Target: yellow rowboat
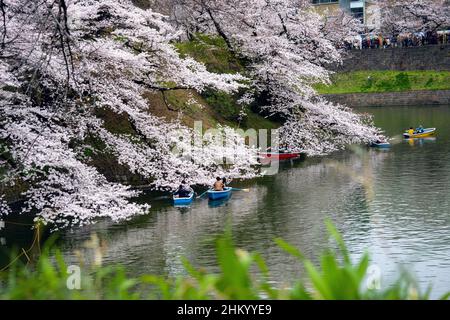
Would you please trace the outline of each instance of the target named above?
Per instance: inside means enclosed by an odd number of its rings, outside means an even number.
[[[407,139],[414,138],[423,138],[431,136],[435,134],[436,130],[436,128],[427,128],[423,130],[424,131],[420,133],[414,132],[413,134],[403,133],[403,137]]]

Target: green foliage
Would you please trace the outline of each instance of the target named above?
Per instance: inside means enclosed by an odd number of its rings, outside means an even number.
[[[367,92],[391,92],[417,90],[446,90],[450,89],[450,71],[437,71],[425,70],[423,71],[362,71],[343,73],[337,73],[332,76],[332,84],[328,86],[322,84],[315,86],[319,93],[324,94],[358,93]]]
[[[219,91],[207,90],[202,94],[205,100],[219,115],[227,120],[232,121],[238,121],[239,116],[241,109],[241,107],[237,105],[235,97],[229,94]]]
[[[85,148],[84,148],[83,152],[84,156],[88,157],[92,157],[94,155],[94,151],[91,148],[87,147]]]
[[[223,92],[219,92],[210,90],[206,90],[202,95],[208,105],[217,113],[218,117],[224,119],[226,124],[233,127],[260,129],[275,129],[280,125],[266,118],[261,115],[254,112],[247,106],[242,106],[237,103],[238,95],[231,95]],[[241,114],[242,111],[245,114]]]
[[[116,134],[121,134],[136,135],[136,132],[132,126],[127,115],[125,113],[119,114],[112,111],[106,108],[99,108],[95,110],[96,116],[102,119],[104,127],[110,132]]]
[[[50,246],[46,246],[40,255],[37,261],[32,265],[25,265],[20,262],[13,263],[8,271],[0,272],[0,299],[41,300],[55,299],[60,300],[108,299],[121,299],[123,300],[136,299],[140,296],[131,289],[138,281],[134,279],[128,278],[123,267],[103,267],[95,268],[88,274],[81,277],[81,286],[82,290],[70,290],[67,286],[67,280],[70,275],[68,271],[68,267],[59,251],[51,253]]]
[[[327,227],[330,234],[334,239],[338,245],[340,253],[342,257],[342,263],[340,263],[335,252],[328,250],[322,255],[321,260],[320,268],[316,268],[311,261],[305,258],[300,252],[295,252],[296,249],[291,247],[280,239],[276,240],[283,248],[295,256],[304,263],[306,271],[314,289],[313,294],[315,298],[330,300],[336,300],[350,299],[352,300],[364,298],[364,292],[361,290],[363,282],[366,276],[367,269],[369,264],[369,258],[367,252],[363,255],[359,262],[352,264],[349,254],[343,241],[340,235],[331,223],[327,221]]]
[[[397,87],[402,90],[409,90],[411,89],[411,85],[409,77],[407,73],[401,72],[395,76],[394,87]]]
[[[69,290],[66,285],[68,268],[58,250],[51,256],[49,246],[44,250],[34,266],[14,265],[9,271],[0,273],[0,299],[196,299],[361,299],[428,299],[430,290],[421,294],[416,281],[404,273],[395,284],[386,290],[367,289],[364,285],[368,274],[369,256],[366,252],[356,263],[352,263],[349,253],[341,236],[330,221],[326,221],[328,231],[337,245],[338,251],[326,250],[321,257],[319,266],[316,266],[296,248],[281,239],[275,239],[279,247],[298,260],[304,267],[305,275],[287,288],[276,288],[270,282],[270,273],[264,260],[258,253],[250,253],[236,248],[233,243],[231,233],[228,229],[217,241],[217,259],[220,272],[212,275],[203,269],[197,269],[184,259],[183,263],[188,275],[169,278],[164,276],[146,275],[136,278],[128,278],[123,267],[95,267],[82,277],[81,290]],[[447,299],[450,294],[446,294],[442,298]]]
[[[192,40],[176,44],[177,49],[182,56],[189,56],[200,62],[204,63],[210,72],[223,73],[234,73],[243,71],[243,63],[229,51],[224,40],[220,37],[197,33]]]
[[[8,159],[11,159],[11,155],[9,151],[9,149],[7,145],[4,141],[0,139],[0,181],[2,180],[4,175],[6,175],[6,174],[8,170],[6,163],[7,158]]]

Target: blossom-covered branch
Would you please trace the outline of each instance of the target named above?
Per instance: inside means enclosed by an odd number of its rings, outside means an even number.
[[[413,0],[409,1],[395,0],[378,0],[377,3],[379,7],[381,20],[381,27],[383,31],[395,35],[405,32],[435,32],[441,28],[450,26],[450,1],[446,0]]]

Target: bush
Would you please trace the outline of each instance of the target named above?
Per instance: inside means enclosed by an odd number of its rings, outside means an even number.
[[[410,80],[408,74],[401,72],[395,76],[395,81],[394,86],[401,90],[407,90],[411,89],[411,85]]]
[[[238,122],[240,114],[241,108],[237,103],[235,97],[229,94],[222,92],[218,91],[206,90],[202,95],[207,103],[222,117],[227,120],[235,122]]]

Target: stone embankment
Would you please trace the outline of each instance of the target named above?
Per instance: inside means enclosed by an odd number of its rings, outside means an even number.
[[[335,68],[335,72],[349,72],[365,70],[395,70],[399,71],[418,70],[450,71],[450,45],[430,45],[430,46],[399,48],[375,49],[353,50],[348,53],[348,56],[342,65]],[[380,93],[361,93],[333,94],[323,95],[331,101],[340,103],[351,107],[370,106],[420,105],[450,105],[450,90],[440,90],[428,91],[422,90],[420,91],[386,92]]]

